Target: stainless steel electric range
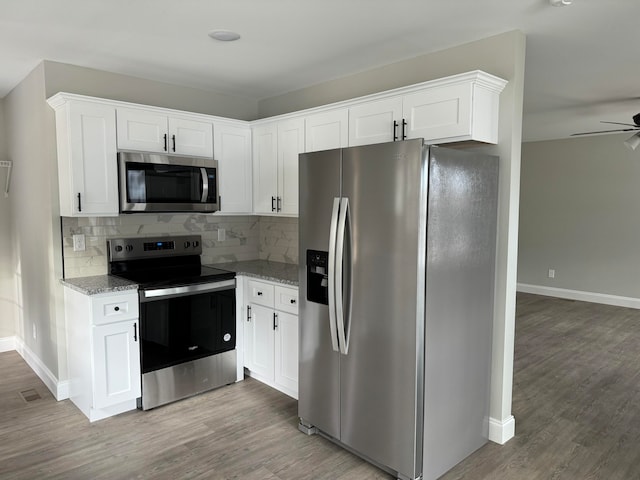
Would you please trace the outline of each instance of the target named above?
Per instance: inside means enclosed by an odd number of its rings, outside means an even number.
[[[139,284],[142,394],[137,406],[145,410],[218,387],[235,382],[237,372],[235,301],[235,273],[201,265],[202,241],[199,235],[145,238],[121,238],[108,240],[109,273],[133,281]]]

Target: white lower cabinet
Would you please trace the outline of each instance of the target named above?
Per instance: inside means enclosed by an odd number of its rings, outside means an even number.
[[[249,375],[295,398],[298,396],[298,327],[297,304],[298,292],[297,288],[286,287],[272,283],[246,278],[244,304],[245,308],[244,335],[244,364]]]
[[[92,422],[136,408],[136,400],[141,394],[138,306],[138,296],[135,290],[90,296],[65,287],[65,305],[70,399]]]

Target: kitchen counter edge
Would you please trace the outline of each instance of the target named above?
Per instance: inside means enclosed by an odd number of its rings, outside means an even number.
[[[207,266],[232,271],[239,275],[275,282],[296,287],[299,285],[298,276],[298,265],[264,260],[250,260],[243,261],[213,264]]]
[[[138,289],[138,284],[125,279],[109,275],[92,276],[72,278],[60,279],[60,283],[66,287],[73,289],[88,296],[111,293]]]

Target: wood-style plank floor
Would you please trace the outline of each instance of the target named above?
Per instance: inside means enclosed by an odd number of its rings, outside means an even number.
[[[327,479],[388,479],[392,477],[318,436],[307,436],[297,431],[297,402],[252,379],[147,412],[134,411],[91,424],[68,399],[58,403],[16,352],[0,353],[0,479],[231,479],[260,480]],[[513,414],[516,418],[516,437],[502,447],[490,442],[441,478],[448,480],[592,479],[640,479],[640,311],[531,295],[518,294],[517,309]],[[19,393],[34,389],[42,398],[26,402]]]

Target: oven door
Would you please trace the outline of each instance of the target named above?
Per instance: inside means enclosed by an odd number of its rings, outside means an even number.
[[[217,161],[194,158],[127,152],[119,152],[119,173],[120,209],[122,213],[149,212],[213,212],[219,210],[218,174]]]
[[[235,292],[235,279],[231,279],[212,283],[139,291],[140,304],[141,365],[143,374],[235,349],[236,339]]]

